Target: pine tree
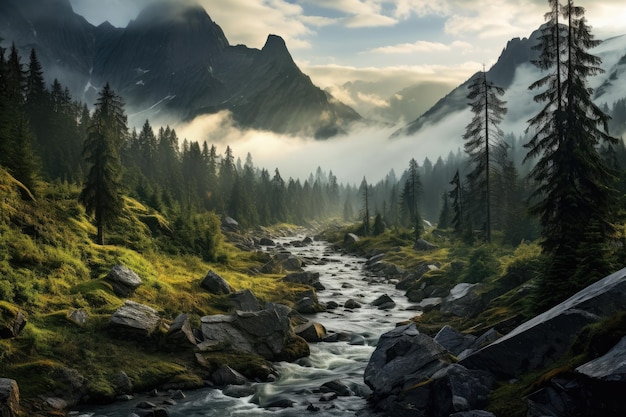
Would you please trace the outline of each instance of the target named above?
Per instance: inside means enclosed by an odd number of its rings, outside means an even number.
[[[463,207],[463,190],[459,171],[457,170],[450,184],[454,185],[454,189],[449,192],[449,195],[452,200],[452,207],[453,217],[451,223],[454,230],[457,235],[461,235],[463,231],[464,225],[464,221],[465,213]]]
[[[468,98],[470,102],[471,110],[474,115],[472,120],[467,126],[462,139],[466,140],[464,148],[474,166],[473,170],[468,175],[470,188],[482,197],[477,200],[485,209],[485,240],[491,244],[492,219],[491,214],[491,178],[494,165],[495,153],[505,152],[506,146],[502,139],[503,133],[499,125],[508,110],[504,107],[506,103],[498,97],[504,95],[504,90],[488,81],[486,72],[482,70],[473,80],[469,87],[470,91]]]
[[[529,150],[526,159],[539,158],[529,175],[538,185],[532,195],[535,202],[530,210],[539,215],[542,228],[542,249],[548,260],[538,291],[539,306],[546,307],[557,302],[589,282],[588,277],[597,277],[598,271],[589,269],[601,263],[604,267],[600,274],[608,273],[608,262],[580,262],[591,257],[604,260],[602,244],[612,232],[611,215],[614,198],[614,174],[601,159],[598,149],[604,143],[617,143],[608,133],[608,116],[592,101],[593,91],[588,85],[587,77],[600,73],[600,58],[589,53],[589,49],[598,45],[585,21],[583,8],[574,6],[574,2],[570,0],[562,7],[558,1],[549,0],[550,8],[538,47],[541,54],[535,64],[548,74],[531,85],[531,89],[546,89],[535,96],[535,101],[545,104],[539,113],[528,122],[532,137],[526,146]],[[562,15],[567,24],[559,23]]]
[[[126,117],[122,100],[111,88],[108,82],[99,94],[87,139],[84,145],[84,154],[90,167],[80,199],[89,214],[94,214],[97,228],[97,242],[103,246],[105,242],[105,227],[112,225],[122,212],[123,206],[123,200],[121,180],[121,167],[120,152],[128,132]]]
[[[366,178],[364,177],[361,184],[361,191],[363,204],[362,215],[363,222],[362,227],[362,234],[366,236],[370,234],[371,230],[370,223],[370,196],[369,187]]]
[[[422,191],[422,185],[419,173],[419,168],[416,160],[412,158],[409,163],[408,175],[404,185],[403,190],[400,196],[402,211],[414,231],[415,240],[418,240],[423,232],[424,228],[422,219],[418,209],[418,203],[419,197]]]

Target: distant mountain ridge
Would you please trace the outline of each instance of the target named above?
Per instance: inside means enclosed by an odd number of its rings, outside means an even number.
[[[324,139],[344,132],[350,123],[360,120],[361,116],[320,89],[296,66],[282,38],[276,35],[269,35],[265,46],[260,50],[241,45],[231,46],[222,30],[201,6],[159,1],[145,9],[125,28],[116,28],[106,22],[96,27],[74,12],[68,0],[3,0],[0,4],[0,36],[7,42],[15,42],[23,57],[27,57],[31,48],[35,48],[49,82],[56,78],[69,88],[74,98],[92,105],[100,88],[107,82],[124,98],[138,125],[142,120],[165,116],[175,119],[190,120],[199,115],[229,110],[239,126],[290,134],[304,134]]]
[[[541,77],[541,72],[531,63],[537,56],[537,52],[532,47],[537,44],[540,33],[538,29],[527,38],[515,38],[509,41],[497,61],[487,72],[487,79],[506,90],[504,98],[507,102],[508,113],[505,117],[501,126],[506,133],[522,135],[528,121],[540,109],[533,100],[534,92],[528,90],[528,86]],[[594,100],[599,105],[613,106],[617,101],[626,99],[626,35],[606,39],[601,45],[590,52],[602,58],[602,67],[605,72],[589,79],[590,86],[595,89]],[[463,112],[467,113],[465,118],[469,124],[471,118],[467,98],[469,85],[477,74],[474,75],[449,93],[423,114],[393,133],[392,137],[411,136],[426,128],[447,123],[454,119],[458,121]],[[626,126],[614,126],[610,133],[618,136],[626,133]],[[466,125],[454,126],[458,133],[459,145]]]

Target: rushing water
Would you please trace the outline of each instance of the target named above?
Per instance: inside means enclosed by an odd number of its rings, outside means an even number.
[[[370,391],[363,381],[363,373],[380,335],[392,329],[396,323],[416,315],[403,293],[382,279],[368,275],[364,269],[364,259],[334,252],[326,242],[314,242],[303,247],[292,247],[289,243],[290,239],[279,239],[278,243],[283,244],[292,254],[304,258],[307,264],[305,270],[320,273],[320,281],[327,289],[317,292],[321,302],[333,301],[339,304],[339,308],[306,317],[311,320],[322,323],[330,333],[346,333],[351,335],[351,342],[311,343],[311,355],[294,363],[282,363],[274,364],[280,375],[276,382],[254,384],[255,395],[241,398],[232,398],[215,389],[203,389],[184,393],[186,398],[166,407],[171,417],[286,416],[314,415],[319,416],[369,416],[366,398]],[[145,398],[79,412],[72,414],[83,417],[129,417],[139,400],[152,400]],[[349,387],[356,395],[323,401],[319,389],[325,383],[336,379]],[[396,302],[396,308],[386,311],[369,304],[383,294],[387,294]],[[263,408],[280,399],[296,401],[292,408]],[[357,300],[363,307],[347,311],[343,306],[348,299]]]

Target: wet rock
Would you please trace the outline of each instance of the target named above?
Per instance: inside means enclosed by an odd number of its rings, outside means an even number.
[[[61,412],[67,409],[68,408],[68,404],[64,399],[56,397],[49,397],[44,399],[44,403],[46,408],[50,410],[52,410],[56,412]]]
[[[291,408],[295,405],[295,401],[288,399],[277,399],[268,403],[268,404],[264,407],[268,409],[277,408]]]
[[[8,304],[0,305],[0,339],[7,339],[17,337],[27,323],[26,317],[18,308]]]
[[[120,297],[129,297],[142,283],[141,278],[132,270],[122,265],[117,264],[112,268],[105,278],[106,281],[110,283],[116,295]]]
[[[275,256],[261,268],[261,272],[266,273],[274,273],[295,272],[302,271],[303,263],[301,259],[288,253],[280,253]]]
[[[304,292],[300,293],[301,298],[295,303],[294,308],[298,313],[305,314],[314,314],[320,312],[325,311],[325,307],[319,303],[317,296],[314,290]]]
[[[133,385],[132,381],[124,371],[122,371],[110,377],[110,382],[116,394],[116,395],[127,394],[132,393],[133,389]]]
[[[272,246],[270,247],[276,246],[276,243],[272,240],[270,238],[264,237],[260,239],[259,244],[263,246]]]
[[[165,339],[165,345],[168,350],[174,350],[196,346],[196,341],[187,314],[179,314],[171,324]]]
[[[216,371],[211,375],[211,379],[216,386],[224,387],[230,385],[244,385],[248,383],[248,380],[241,374],[227,365],[223,365]]]
[[[434,341],[438,343],[456,356],[471,346],[476,340],[476,336],[460,333],[447,324],[440,330],[434,338]]]
[[[254,294],[248,289],[243,290],[229,294],[228,299],[231,304],[235,310],[244,311],[257,311],[261,310],[261,306],[258,300]]]
[[[228,294],[232,293],[234,290],[226,280],[222,277],[213,271],[209,271],[205,277],[200,284],[200,286],[208,291],[213,294],[219,295]]]
[[[229,350],[255,354],[272,361],[285,360],[292,360],[309,354],[306,342],[294,334],[287,311],[279,308],[268,307],[267,309],[256,312],[237,312],[231,315],[218,315],[201,317],[201,326],[204,342],[198,346],[199,348],[206,343],[214,344],[218,350]]]
[[[140,341],[148,339],[156,330],[160,324],[161,320],[156,311],[150,307],[127,299],[124,304],[117,310],[113,314],[109,322],[109,329],[113,335],[117,337],[133,339]]]
[[[336,302],[331,300],[332,301],[327,302],[326,305],[326,309],[329,310],[333,310],[338,308],[339,306],[340,305]]]
[[[20,397],[18,385],[15,380],[4,378],[0,378],[0,416],[5,417],[18,417],[20,414]]]
[[[414,324],[400,326],[382,335],[374,352],[371,357],[364,374],[364,381],[373,391],[374,398],[380,399],[401,393],[408,387],[421,382],[430,377],[439,370],[447,366],[450,362],[449,355],[445,349],[431,338],[419,332]]]
[[[349,344],[351,345],[358,346],[362,346],[366,345],[366,339],[362,335],[356,334],[352,334],[350,338]]]
[[[371,303],[374,306],[378,307],[378,309],[383,310],[387,310],[392,309],[396,307],[396,303],[386,294],[383,294]]]
[[[230,385],[225,387],[221,392],[225,395],[234,398],[241,398],[250,396],[255,394],[256,390],[253,386],[249,385]]]
[[[361,304],[357,301],[353,299],[348,299],[344,304],[344,308],[349,309],[356,309],[361,308]]]
[[[333,343],[342,341],[345,342],[349,342],[352,340],[352,336],[354,336],[349,333],[345,332],[337,332],[339,333],[334,333],[329,335],[325,337],[323,341],[329,343]]]
[[[321,393],[327,393],[331,392],[343,397],[353,396],[354,392],[350,388],[349,386],[342,382],[338,380],[335,380],[324,383],[320,388]]]
[[[482,287],[482,284],[459,283],[450,291],[449,295],[443,300],[440,310],[443,313],[455,315],[455,316],[467,318],[472,316],[482,309],[483,306],[479,291]]]
[[[294,330],[297,335],[303,338],[308,342],[319,342],[323,341],[327,334],[325,327],[321,323],[313,322],[310,322],[297,326]]]
[[[502,379],[508,379],[522,375],[536,369],[543,369],[552,364],[563,355],[582,328],[591,323],[595,323],[622,310],[626,299],[626,268],[618,272],[598,281],[570,298],[542,314],[522,324],[498,340],[463,359],[460,363],[468,368],[487,370]]]
[[[370,266],[380,261],[385,257],[385,253],[380,253],[378,254],[373,256],[368,259],[365,263],[366,266]]]

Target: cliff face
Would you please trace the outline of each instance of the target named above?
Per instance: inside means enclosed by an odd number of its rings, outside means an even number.
[[[0,34],[7,42],[15,42],[22,55],[27,57],[31,48],[35,48],[50,82],[56,78],[69,87],[73,97],[92,104],[98,91],[107,81],[122,96],[139,123],[148,118],[166,114],[172,119],[188,120],[198,115],[228,110],[242,127],[250,127],[290,134],[309,134],[322,139],[342,132],[348,123],[361,119],[356,112],[333,99],[317,87],[295,64],[282,38],[271,34],[261,51],[241,45],[231,46],[222,30],[201,6],[183,5],[170,2],[156,3],[147,8],[125,28],[115,28],[106,22],[96,28],[74,12],[67,0],[6,0],[0,7]]]

